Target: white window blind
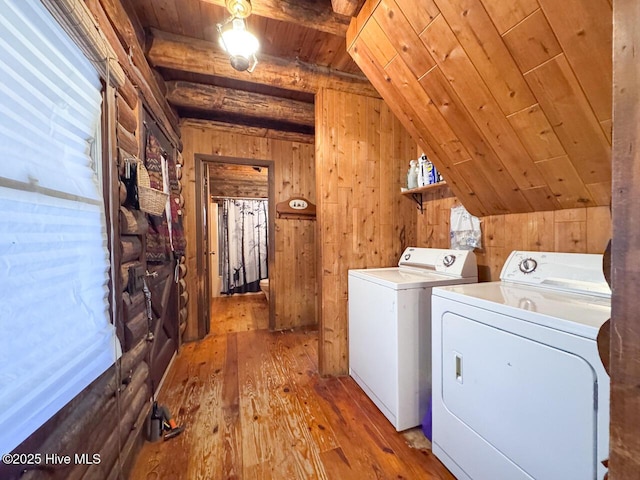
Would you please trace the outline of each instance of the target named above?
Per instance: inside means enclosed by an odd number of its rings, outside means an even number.
[[[11,451],[109,367],[120,354],[120,346],[109,318],[107,295],[109,261],[103,201],[90,156],[91,146],[99,130],[101,115],[101,82],[96,70],[37,0],[0,0],[0,287],[0,438],[0,454]]]

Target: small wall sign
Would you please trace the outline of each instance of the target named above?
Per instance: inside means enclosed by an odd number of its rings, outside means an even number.
[[[292,209],[299,210],[304,210],[309,207],[308,206],[308,202],[306,200],[302,199],[293,199],[289,201],[289,205]]]
[[[276,210],[278,218],[294,218],[315,219],[316,213],[316,206],[302,196],[294,196],[285,201],[276,204]]]

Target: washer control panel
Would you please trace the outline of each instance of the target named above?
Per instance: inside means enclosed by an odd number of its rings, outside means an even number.
[[[398,267],[407,268],[419,272],[432,271],[452,276],[469,277],[477,277],[476,257],[472,251],[458,250],[409,247],[402,254],[398,263]]]

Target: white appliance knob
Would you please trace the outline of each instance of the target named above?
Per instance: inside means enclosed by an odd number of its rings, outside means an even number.
[[[410,258],[412,256],[409,254],[405,254],[404,258],[407,262]]]
[[[527,274],[534,272],[537,267],[537,261],[532,258],[526,258],[519,263],[519,268],[522,273]]]
[[[446,255],[443,259],[443,264],[447,267],[449,267],[453,265],[455,261],[456,257],[455,255],[449,254],[450,255]]]

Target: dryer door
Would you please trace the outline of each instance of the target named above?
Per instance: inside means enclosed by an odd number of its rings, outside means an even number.
[[[596,378],[591,366],[583,359],[570,353],[452,313],[447,311],[442,319],[442,398],[445,408],[495,449],[497,455],[506,457],[528,475],[536,479],[594,479],[596,470],[596,414],[594,397]],[[482,472],[467,471],[473,478],[482,478]]]

